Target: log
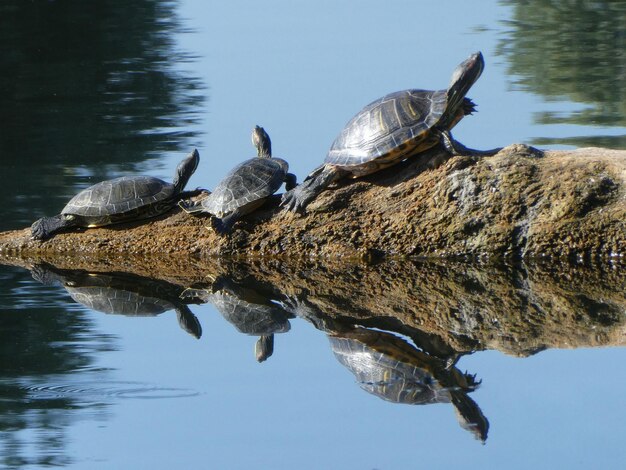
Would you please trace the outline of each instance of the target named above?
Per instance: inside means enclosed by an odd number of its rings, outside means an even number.
[[[626,254],[626,151],[590,148],[567,151],[543,151],[515,143],[491,157],[458,156],[450,157],[438,148],[365,178],[342,181],[335,187],[323,192],[309,207],[305,215],[288,213],[279,207],[279,196],[272,197],[261,209],[239,221],[229,236],[218,236],[210,227],[208,216],[189,215],[176,208],[166,215],[147,221],[59,234],[44,242],[33,240],[28,229],[0,233],[0,252],[32,254],[51,253],[77,253],[178,254],[202,257],[225,256],[236,258],[259,257],[341,259],[345,260],[420,257],[462,257],[504,259],[562,259],[578,261],[622,259]]]

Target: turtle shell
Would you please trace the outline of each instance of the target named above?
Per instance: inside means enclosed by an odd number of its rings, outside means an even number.
[[[446,90],[435,91],[421,90],[405,90],[389,94],[371,103],[364,108],[347,124],[333,143],[324,162],[347,169],[357,176],[369,173],[407,157],[412,154],[426,150],[438,144],[440,137],[431,130],[437,126],[447,109],[448,95]],[[462,113],[457,119],[453,119],[451,128],[463,115]],[[363,173],[357,169],[362,166]]]
[[[256,157],[245,161],[238,165],[229,172],[210,195],[202,201],[202,207],[219,218],[240,208],[255,207],[266,198],[275,193],[281,186],[285,180],[288,169],[288,162],[278,158],[262,158]]]
[[[61,212],[62,214],[80,216],[88,226],[98,226],[126,220],[149,217],[162,213],[171,208],[175,189],[174,185],[157,178],[146,176],[139,176],[135,177],[122,177],[98,183],[80,192],[71,199]]]

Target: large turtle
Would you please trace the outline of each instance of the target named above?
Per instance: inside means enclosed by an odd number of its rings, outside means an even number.
[[[58,216],[41,218],[32,224],[31,230],[33,238],[42,240],[50,237],[56,232],[70,228],[81,227],[96,227],[153,217],[169,211],[178,201],[188,181],[197,168],[199,161],[199,152],[195,149],[178,165],[173,182],[169,183],[151,176],[126,176],[101,182],[81,191],[70,200]]]
[[[301,185],[283,195],[281,205],[294,212],[302,211],[319,193],[333,182],[343,177],[355,178],[373,173],[431,148],[441,142],[451,154],[489,155],[496,153],[497,149],[484,152],[468,149],[451,137],[450,130],[466,115],[475,111],[475,104],[464,96],[482,73],[484,62],[482,54],[478,51],[459,65],[454,72],[449,87],[444,90],[434,91],[415,89],[401,91],[389,94],[369,104],[349,121],[331,146],[323,165],[314,170]]]
[[[210,195],[200,201],[194,202],[180,203],[181,207],[188,212],[207,212],[215,216],[211,222],[214,229],[220,234],[229,233],[236,221],[242,216],[250,213],[263,204],[267,198],[276,192],[284,182],[287,190],[292,189],[297,184],[295,175],[288,173],[288,163],[282,159],[272,157],[270,137],[262,127],[256,126],[252,132],[252,140],[257,150],[257,157],[245,161],[238,165],[229,172]]]

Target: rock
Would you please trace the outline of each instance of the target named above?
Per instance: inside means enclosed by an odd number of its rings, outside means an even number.
[[[193,254],[202,258],[208,256],[357,259],[424,257],[464,257],[504,259],[530,259],[607,260],[626,256],[626,151],[589,148],[567,151],[542,151],[515,143],[492,157],[446,156],[437,149],[368,177],[344,182],[325,192],[310,205],[305,216],[288,213],[278,207],[278,196],[273,198],[261,209],[238,222],[229,237],[218,237],[209,227],[209,219],[185,214],[177,208],[166,216],[145,222],[60,234],[45,242],[31,240],[29,229],[0,233],[0,253],[72,253]]]

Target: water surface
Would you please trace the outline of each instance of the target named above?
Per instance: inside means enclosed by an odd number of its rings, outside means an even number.
[[[269,332],[246,328],[223,310],[228,285],[211,290],[210,271],[166,273],[155,281],[136,272],[114,273],[105,285],[101,272],[57,273],[45,283],[22,267],[0,267],[1,401],[0,460],[7,468],[171,468],[175,466],[230,468],[555,468],[619,468],[625,459],[626,377],[623,371],[625,302],[622,264],[592,268],[439,266],[350,268],[345,278],[323,265],[235,271],[232,278],[278,322]],[[273,0],[261,3],[141,0],[136,2],[9,1],[0,5],[0,111],[2,126],[0,133],[0,230],[22,228],[40,216],[56,214],[76,191],[105,178],[140,172],[171,180],[177,162],[196,146],[203,159],[189,186],[211,187],[235,164],[254,155],[248,133],[258,123],[272,135],[274,153],[287,159],[300,179],[319,164],[342,125],[366,103],[400,88],[445,88],[456,65],[475,50],[482,50],[488,66],[470,94],[480,111],[458,124],[454,136],[469,147],[488,148],[519,142],[554,148],[596,145],[625,149],[626,2],[580,2],[555,7],[553,2],[486,1],[479,9],[469,2],[453,1],[430,6],[402,1],[297,3]],[[85,300],[85,281],[92,292],[115,291],[116,299],[153,298],[150,309],[113,311]],[[368,361],[384,352],[400,365],[382,376],[366,375]],[[260,364],[254,356],[259,336],[273,336],[273,354]],[[203,290],[206,294],[178,301],[185,287]]]

